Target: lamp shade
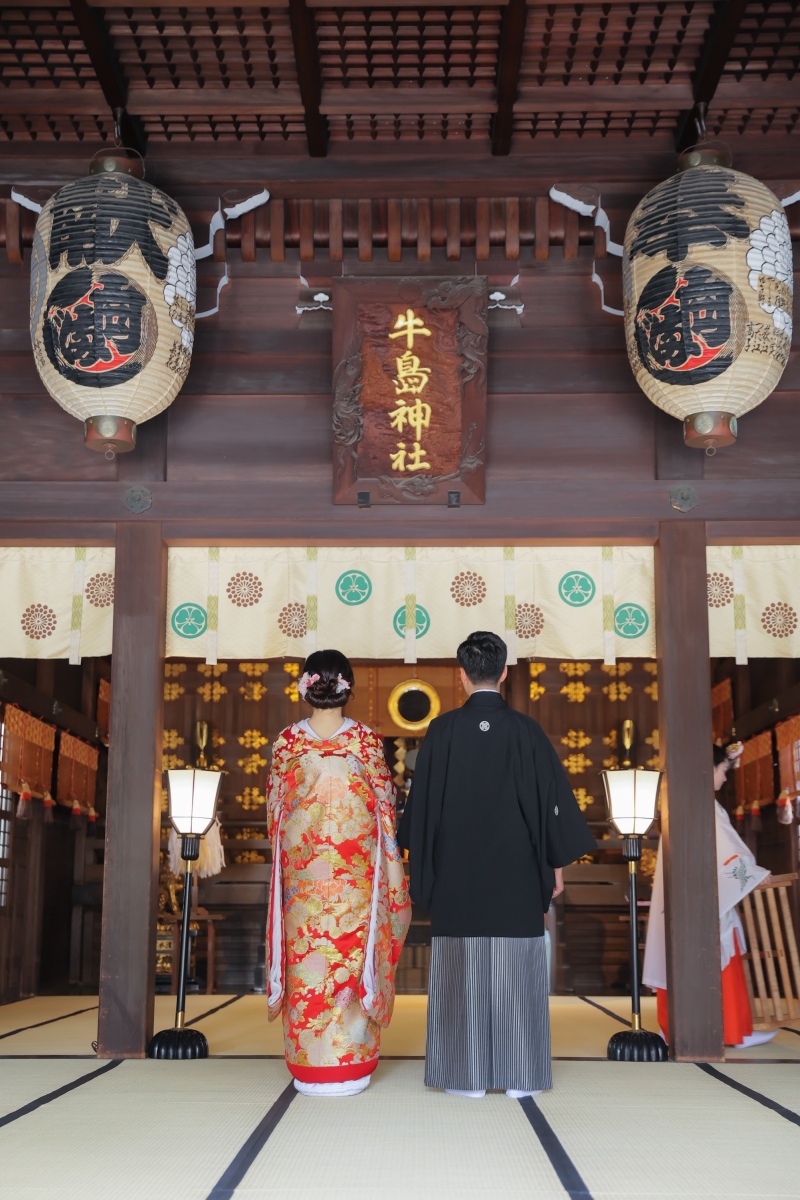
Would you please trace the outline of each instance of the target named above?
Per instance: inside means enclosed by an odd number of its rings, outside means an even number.
[[[601,771],[606,797],[609,818],[621,836],[626,837],[644,835],[655,819],[662,772],[639,769]]]
[[[135,449],[137,425],[163,411],[173,400],[188,374],[192,351],[196,301],[194,244],[187,218],[175,201],[136,175],[137,166],[118,154],[108,154],[93,163],[93,174],[65,186],[46,203],[37,221],[31,260],[30,333],[37,370],[51,397],[69,413],[84,421],[86,446],[111,454]]]
[[[720,148],[698,147],[681,157],[682,170],[653,189],[637,206],[626,229],[623,265],[625,331],[629,360],[638,384],[655,405],[683,422],[685,443],[702,449],[734,443],[740,417],[761,403],[774,390],[788,361],[792,331],[792,246],[787,220],[779,200],[766,186],[750,176],[729,168],[730,154]]]
[[[209,828],[214,820],[222,776],[220,772],[196,769],[179,769],[166,771],[168,786],[170,820],[179,835],[201,837]]]

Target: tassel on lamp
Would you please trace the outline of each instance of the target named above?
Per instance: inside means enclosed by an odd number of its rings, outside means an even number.
[[[32,794],[29,786],[27,782],[21,781],[18,803],[16,813],[16,817],[21,820],[30,820],[32,816]]]

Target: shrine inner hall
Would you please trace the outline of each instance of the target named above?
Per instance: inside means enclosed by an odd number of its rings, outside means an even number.
[[[36,0],[0,6],[0,1200],[120,1197],[305,1200],[333,1196],[785,1199],[800,1194],[800,373],[793,311],[800,236],[800,5],[797,0],[499,0],[441,5],[392,0],[347,7],[321,0],[151,5],[132,0]]]

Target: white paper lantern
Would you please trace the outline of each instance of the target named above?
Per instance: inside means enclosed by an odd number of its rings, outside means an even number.
[[[736,439],[738,418],[760,404],[775,388],[788,361],[792,329],[792,249],[787,220],[779,200],[763,183],[730,168],[730,156],[717,147],[698,147],[681,157],[682,170],[650,191],[634,211],[626,231],[623,266],[626,343],[633,372],[642,390],[656,406],[683,421],[686,444],[706,449],[730,444]]]
[[[188,221],[176,202],[142,179],[142,168],[119,152],[102,156],[92,164],[92,174],[65,186],[46,203],[37,221],[32,254],[30,332],[38,372],[49,393],[66,411],[85,422],[85,445],[110,455],[134,449],[138,424],[160,413],[173,401],[188,373],[193,343],[196,297],[194,244]]]

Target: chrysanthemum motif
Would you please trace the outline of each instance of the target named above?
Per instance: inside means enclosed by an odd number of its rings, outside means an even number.
[[[278,617],[278,625],[282,633],[289,638],[300,638],[305,636],[307,630],[306,621],[306,607],[302,603],[291,602],[282,608]]]
[[[784,213],[773,210],[771,214],[763,216],[758,228],[751,232],[747,263],[750,268],[748,280],[751,287],[758,294],[760,307],[766,312],[771,314],[775,328],[790,338],[792,334],[791,301],[793,281],[792,245],[787,219]]]
[[[191,352],[193,345],[196,301],[196,270],[193,240],[189,232],[180,236],[168,252],[168,270],[164,293],[164,299],[169,306],[172,323],[181,330],[181,343],[187,351]]]
[[[782,601],[777,601],[768,605],[764,610],[761,617],[763,628],[775,638],[784,638],[793,634],[797,627],[798,622],[797,615],[793,607]]]
[[[459,605],[469,607],[480,603],[486,598],[486,586],[482,577],[475,572],[466,571],[458,574],[453,580],[450,588],[452,597]]]
[[[90,578],[84,590],[89,603],[98,608],[108,607],[114,603],[114,574],[107,572],[100,572]]]
[[[56,615],[53,609],[43,604],[35,603],[27,607],[22,615],[21,624],[24,632],[30,638],[40,640],[47,638],[55,631],[57,623]]]
[[[516,606],[515,630],[518,637],[525,639],[535,638],[542,630],[544,626],[544,618],[542,610],[536,604],[522,603]]]
[[[239,607],[248,607],[256,605],[263,596],[263,585],[254,573],[243,571],[233,575],[227,586],[227,594],[232,603]]]
[[[726,606],[734,599],[734,589],[732,581],[727,575],[721,572],[709,572],[707,576],[707,599],[709,608],[718,608]]]

